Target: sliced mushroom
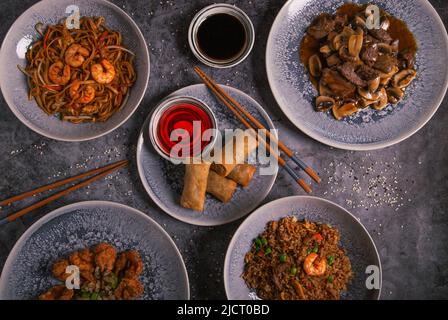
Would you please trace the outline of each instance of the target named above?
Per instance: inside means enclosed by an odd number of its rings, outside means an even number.
[[[361,51],[363,43],[363,35],[351,35],[349,39],[348,46],[348,50],[350,55],[354,57],[357,57]]]
[[[326,55],[331,53],[332,51],[329,45],[325,45],[321,47],[319,51],[323,54],[325,54]]]
[[[338,108],[335,104],[335,106],[333,106],[332,110],[334,117],[338,120],[340,120],[357,112],[359,110],[358,109],[355,103],[347,103]]]
[[[365,108],[371,105],[375,104],[379,102],[379,100],[370,100],[366,99],[362,98],[364,99],[360,99],[359,104],[361,108]]]
[[[399,70],[398,66],[393,66],[392,70],[388,73],[380,73],[380,77],[391,77],[395,75]]]
[[[343,36],[340,34],[339,34],[334,37],[332,43],[333,47],[337,52],[343,45]]]
[[[339,56],[342,60],[352,62],[358,62],[360,61],[359,56],[352,56],[349,52],[348,46],[345,45],[341,47],[338,52],[339,52]]]
[[[392,84],[395,87],[401,88],[401,89],[405,88],[410,85],[411,82],[415,79],[416,75],[416,71],[412,69],[406,69],[399,72],[393,77]]]
[[[341,63],[341,61],[337,53],[334,54],[330,56],[326,59],[327,65],[330,67],[332,67]]]
[[[380,79],[381,77],[380,85],[385,86],[387,85],[392,78],[399,70],[400,69],[396,66],[394,66],[390,72],[386,74],[387,73],[380,73]]]
[[[369,91],[373,92],[377,91],[378,88],[380,84],[381,80],[381,79],[378,75],[378,77],[374,79],[369,81],[368,84]]]
[[[355,18],[355,24],[364,28],[366,27],[366,20],[362,17],[358,15]]]
[[[349,26],[344,26],[343,30],[342,30],[341,34],[344,38],[348,39],[350,36],[355,34],[355,31]]]
[[[322,112],[323,112],[327,111],[335,106],[336,103],[334,99],[330,97],[326,96],[320,96],[316,98],[316,110]]]
[[[402,89],[395,87],[391,87],[386,90],[389,103],[396,104],[402,99],[404,95],[404,91]]]
[[[389,77],[387,78],[381,78],[380,83],[381,86],[387,86],[392,78],[393,77]]]
[[[390,25],[390,20],[386,17],[381,21],[380,28],[386,31],[389,29]]]
[[[315,54],[309,58],[309,70],[310,74],[314,77],[319,77],[321,74],[322,69],[322,65],[319,56],[316,54]]]
[[[380,95],[379,91],[375,92],[372,92],[363,88],[358,87],[357,93],[363,98],[368,100],[375,101],[379,100],[380,96]]]
[[[381,110],[385,108],[388,104],[388,98],[387,93],[385,88],[381,88],[380,93],[380,97],[379,101],[373,104],[372,107],[377,110]]]

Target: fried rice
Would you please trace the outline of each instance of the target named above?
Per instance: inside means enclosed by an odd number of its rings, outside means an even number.
[[[258,298],[270,300],[339,300],[342,292],[347,290],[347,285],[352,277],[351,263],[344,249],[339,246],[340,235],[338,230],[326,224],[314,223],[305,220],[300,222],[294,217],[287,217],[277,221],[272,221],[267,224],[265,231],[254,240],[250,250],[245,257],[245,267],[242,276],[248,287],[256,291]]]

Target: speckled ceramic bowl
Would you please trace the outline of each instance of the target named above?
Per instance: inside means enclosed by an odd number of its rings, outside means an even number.
[[[12,26],[4,39],[0,53],[0,86],[4,97],[11,110],[17,117],[21,121],[31,129],[40,134],[53,139],[67,141],[81,141],[93,139],[109,133],[124,123],[135,111],[144,95],[148,83],[150,70],[149,54],[145,40],[137,25],[125,12],[110,2],[103,0],[43,0],[30,8],[19,17]],[[75,5],[79,7],[81,16],[105,16],[107,26],[122,33],[124,45],[136,54],[135,65],[137,72],[137,80],[131,89],[127,102],[107,122],[99,123],[74,124],[62,121],[57,116],[48,116],[39,108],[34,100],[28,101],[28,87],[25,76],[18,70],[17,65],[26,66],[26,60],[24,55],[29,44],[38,38],[34,26],[39,21],[45,24],[53,24],[57,23],[67,16],[66,9],[69,5]]]
[[[222,203],[211,196],[207,195],[204,212],[198,212],[181,207],[179,203],[183,187],[184,173],[184,165],[175,165],[161,157],[154,149],[150,140],[148,130],[149,117],[141,130],[137,146],[137,163],[140,177],[146,190],[154,202],[163,210],[175,218],[190,224],[206,226],[221,225],[243,217],[255,209],[268,194],[272,187],[276,178],[278,167],[273,175],[260,175],[260,167],[256,172],[253,179],[247,188],[238,187],[229,203]],[[207,104],[213,111],[217,119],[219,130],[245,128],[209,91],[205,85],[199,84],[181,89],[173,93],[170,97],[181,96],[189,96],[197,98]],[[227,86],[221,86],[238,101],[255,117],[267,127],[273,129],[274,125],[268,115],[258,103],[249,96],[238,90]]]
[[[9,255],[2,272],[0,280],[0,299],[11,299],[16,300],[33,299],[59,282],[52,277],[51,269],[54,262],[76,250],[86,247],[90,247],[102,242],[110,243],[119,251],[134,249],[140,253],[144,264],[144,269],[140,278],[145,290],[140,299],[189,299],[189,288],[187,272],[182,258],[175,244],[168,234],[154,221],[138,210],[116,203],[100,201],[89,201],[74,204],[60,208],[45,216],[30,227],[19,239]]]
[[[406,91],[405,99],[396,107],[390,106],[384,110],[378,111],[368,108],[343,121],[338,121],[329,113],[315,112],[313,104],[317,91],[310,82],[306,71],[299,59],[299,46],[307,28],[315,17],[322,12],[333,13],[345,1],[311,0],[289,0],[280,11],[272,27],[267,45],[266,60],[269,83],[278,104],[291,121],[302,131],[311,137],[325,144],[339,148],[354,150],[366,150],[383,148],[399,142],[411,136],[424,126],[436,112],[445,94],[448,83],[448,75],[446,65],[448,58],[448,37],[444,26],[438,14],[427,0],[374,0],[354,0],[355,3],[373,3],[386,10],[396,17],[405,21],[415,36],[419,47],[416,59],[418,77]]]
[[[224,280],[226,293],[228,298],[238,300],[257,299],[256,294],[249,289],[241,277],[244,269],[244,256],[250,249],[254,239],[265,230],[266,224],[271,221],[280,219],[289,216],[294,216],[301,220],[306,219],[310,221],[329,224],[339,230],[341,238],[341,245],[346,251],[351,263],[354,276],[349,285],[348,290],[341,295],[341,299],[379,299],[381,290],[381,265],[379,256],[373,240],[358,219],[339,205],[320,198],[307,196],[294,196],[280,199],[269,203],[259,208],[244,221],[236,232],[231,241],[226,255],[224,269]],[[367,277],[366,268],[372,265],[377,266],[379,271],[380,290],[368,290],[365,285]]]

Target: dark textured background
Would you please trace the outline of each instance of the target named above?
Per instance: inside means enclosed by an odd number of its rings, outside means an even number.
[[[268,85],[264,63],[265,48],[270,27],[284,1],[253,0],[233,2],[246,11],[253,21],[256,29],[256,42],[253,52],[245,62],[234,68],[225,70],[204,69],[219,82],[229,84],[250,94],[266,108],[280,131],[280,137],[318,170],[323,178],[323,184],[314,187],[314,195],[329,199],[347,208],[358,217],[372,235],[380,253],[383,269],[383,299],[415,299],[448,298],[448,179],[447,98],[433,119],[417,134],[398,145],[377,151],[365,152],[353,152],[334,149],[312,140],[297,130],[284,116],[275,102]],[[183,255],[190,278],[192,299],[225,299],[222,270],[226,249],[232,235],[242,221],[214,228],[195,227],[173,219],[155,206],[144,190],[137,173],[135,162],[135,147],[139,130],[149,112],[160,99],[176,89],[199,82],[192,69],[197,62],[187,46],[187,31],[190,20],[199,9],[213,2],[206,0],[147,1],[113,0],[116,4],[130,14],[140,27],[150,48],[151,60],[151,74],[149,87],[140,107],[127,123],[107,136],[89,142],[77,143],[59,142],[44,138],[31,131],[17,120],[0,95],[0,198],[8,197],[23,191],[108,162],[126,157],[132,160],[130,168],[63,198],[0,229],[0,269],[17,239],[33,223],[45,214],[64,205],[83,200],[111,200],[132,206],[145,212],[161,224],[175,240]],[[3,39],[12,22],[35,1],[0,0],[0,39]],[[265,201],[303,193],[282,170],[272,191]],[[446,25],[448,21],[448,2],[443,0],[431,0]],[[0,218],[18,208],[12,207],[0,209]],[[22,206],[31,203],[34,199],[22,202]]]

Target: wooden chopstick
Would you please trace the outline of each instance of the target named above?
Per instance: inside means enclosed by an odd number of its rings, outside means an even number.
[[[55,194],[32,205],[8,216],[5,218],[0,220],[0,225],[2,225],[11,222],[36,209],[41,207],[74,191],[86,186],[99,179],[115,171],[128,165],[128,161],[124,160],[107,166],[102,168],[93,170],[81,175],[75,176],[79,178],[78,179],[86,176],[100,172],[102,172],[92,177]],[[44,190],[53,189],[55,184],[62,185],[62,181],[55,182],[56,183],[43,187],[39,188],[33,191],[44,189],[42,188],[48,188]],[[71,180],[68,182],[75,180],[74,177],[63,180],[64,181]],[[23,194],[19,196],[23,196]]]
[[[258,141],[264,144],[267,149],[277,160],[280,165],[285,168],[285,169],[294,179],[307,193],[311,193],[312,191],[311,189],[301,177],[287,164],[283,158],[274,151],[268,143],[264,140],[247,120],[239,114],[236,110],[215,87],[212,86],[209,80],[204,78],[203,81],[212,92],[217,96],[219,100],[227,106],[235,115],[248,129],[252,129],[255,133]]]
[[[127,162],[127,160],[123,160],[100,168],[89,171],[84,173],[55,182],[45,186],[40,187],[22,194],[11,197],[0,202],[0,206],[6,206],[15,202],[26,198],[58,187],[72,182],[104,171],[119,165]]]
[[[229,94],[227,93],[209,77],[198,67],[195,67],[195,71],[200,77],[204,82],[207,81],[219,92],[227,99],[245,116],[259,129],[265,129],[267,135],[269,139],[278,145],[280,149],[300,167],[314,180],[318,183],[320,183],[321,179],[314,170],[303,161],[299,158],[294,155],[293,151],[282,142],[280,141],[267,130],[262,123],[261,123],[254,117],[241,105]]]

